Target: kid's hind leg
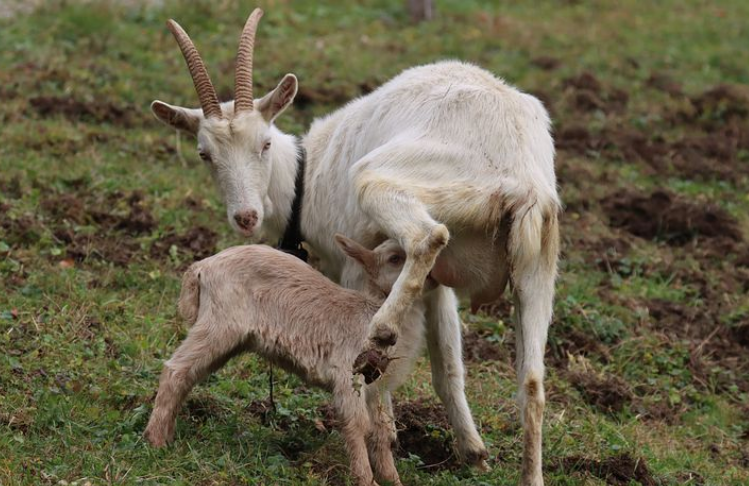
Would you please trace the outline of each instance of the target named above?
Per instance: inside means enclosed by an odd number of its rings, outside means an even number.
[[[160,447],[173,440],[177,411],[194,385],[222,366],[242,348],[239,336],[234,336],[227,332],[221,333],[198,321],[174,354],[164,365],[153,410],[144,434],[145,438],[154,446]]]

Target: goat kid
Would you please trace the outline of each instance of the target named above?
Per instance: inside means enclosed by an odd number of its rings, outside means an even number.
[[[362,267],[368,278],[364,292],[345,289],[338,286],[297,258],[263,245],[233,247],[192,265],[184,275],[178,313],[192,326],[187,337],[164,366],[154,408],[144,435],[154,446],[162,446],[173,439],[177,411],[194,385],[221,367],[232,357],[242,352],[254,352],[311,384],[333,392],[333,402],[350,457],[352,474],[360,485],[375,485],[372,465],[378,478],[401,485],[391,450],[396,434],[390,403],[383,406],[381,399],[389,400],[390,394],[380,394],[381,388],[391,392],[405,380],[423,344],[423,305],[417,304],[408,314],[407,339],[400,340],[393,353],[399,358],[392,361],[387,373],[373,384],[362,384],[360,375],[352,375],[352,367],[367,338],[369,323],[391,290],[404,264],[405,254],[394,241],[388,240],[372,251],[349,239],[336,234],[336,241],[345,254]]]

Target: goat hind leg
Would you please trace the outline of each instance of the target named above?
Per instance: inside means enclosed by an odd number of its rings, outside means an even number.
[[[357,176],[355,182],[361,207],[380,227],[389,237],[397,239],[406,252],[406,262],[389,296],[372,320],[370,334],[370,339],[373,344],[381,348],[393,345],[397,341],[402,316],[420,295],[425,281],[434,264],[439,252],[448,244],[449,234],[446,226],[435,221],[430,215],[425,204],[419,200],[416,193],[411,191],[396,180],[384,177],[372,170],[362,170]]]
[[[147,440],[156,447],[161,447],[173,439],[177,412],[184,400],[195,384],[220,367],[233,355],[239,344],[236,340],[216,339],[216,334],[209,331],[201,322],[197,322],[191,330],[186,338],[172,356],[164,365],[153,410],[144,434]]]
[[[521,486],[543,486],[542,463],[542,424],[545,405],[544,380],[544,355],[547,339],[548,327],[551,319],[553,295],[554,276],[551,272],[535,271],[518,279],[515,290],[517,340],[517,357],[518,401],[523,431],[523,450]]]
[[[356,480],[357,486],[377,486],[374,477],[367,450],[367,441],[372,431],[372,423],[368,412],[364,394],[354,388],[350,380],[345,380],[334,387],[334,407],[341,425],[341,431],[345,441],[350,462],[351,474]]]

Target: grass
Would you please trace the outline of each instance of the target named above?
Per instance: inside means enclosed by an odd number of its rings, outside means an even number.
[[[266,92],[287,72],[297,73],[301,86],[296,105],[278,121],[281,129],[300,135],[309,123],[410,66],[448,57],[473,61],[544,99],[554,117],[562,195],[567,205],[563,226],[564,257],[550,342],[544,473],[548,484],[740,485],[749,482],[749,372],[733,330],[748,325],[747,266],[739,260],[749,234],[749,187],[746,146],[731,157],[732,175],[703,176],[650,164],[630,151],[627,139],[614,137],[578,150],[565,145],[569,127],[582,126],[594,137],[630,130],[645,137],[647,144],[686,142],[723,134],[724,124],[747,130],[746,113],[729,121],[724,104],[698,118],[673,120],[672,114],[694,109],[698,95],[721,83],[749,84],[748,3],[734,0],[713,4],[698,2],[490,2],[445,0],[433,22],[410,25],[402,1],[265,3],[257,47],[256,91]],[[250,405],[267,398],[268,366],[251,356],[238,358],[194,391],[179,417],[175,444],[163,450],[150,449],[141,438],[162,364],[186,332],[174,315],[180,272],[196,256],[241,242],[225,225],[222,203],[188,140],[160,126],[147,111],[152,99],[193,106],[196,98],[183,61],[163,22],[173,16],[191,33],[223,98],[231,97],[236,40],[250,7],[242,2],[192,2],[188,4],[52,2],[33,12],[0,21],[0,322],[0,484],[346,484],[346,458],[339,432],[320,425],[327,396],[286,374],[276,374],[277,411],[263,420]],[[469,330],[500,358],[468,360],[468,398],[492,456],[489,474],[458,467],[430,468],[419,450],[405,451],[398,464],[404,484],[517,484],[522,445],[514,402],[513,335],[507,304],[495,312],[464,316]],[[612,224],[610,201],[624,191],[647,195],[661,189],[693,203],[694,212],[710,203],[726,211],[742,237],[724,248],[713,235],[701,234],[682,244],[641,236]],[[581,361],[605,393],[623,393],[619,410],[607,411],[571,378],[572,365]],[[402,403],[436,403],[424,359],[397,398]],[[591,110],[576,106],[580,91],[564,81],[587,71],[596,75],[600,105]],[[646,465],[649,480],[633,473],[617,480],[605,464],[628,457]],[[651,75],[660,73],[681,84],[684,95],[673,96],[651,86]],[[449,428],[438,422],[420,430],[429,444],[451,439]],[[625,107],[613,108],[615,89],[629,94]],[[556,61],[553,69],[539,67],[542,56]],[[626,390],[609,389],[614,378],[622,379]]]

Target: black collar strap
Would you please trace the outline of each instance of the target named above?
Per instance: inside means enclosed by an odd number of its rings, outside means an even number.
[[[303,146],[299,146],[297,160],[297,164],[298,168],[295,183],[295,196],[292,203],[292,211],[284,234],[278,243],[277,248],[282,251],[294,255],[307,263],[308,258],[308,253],[302,246],[303,238],[301,230],[301,205],[304,194],[304,186],[306,159],[306,151]]]

